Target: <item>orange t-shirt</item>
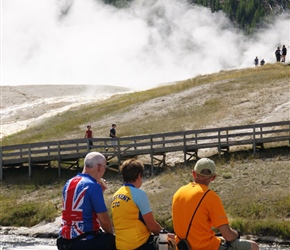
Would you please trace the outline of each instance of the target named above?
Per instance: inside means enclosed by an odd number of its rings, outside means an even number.
[[[212,227],[216,228],[222,225],[229,223],[222,203],[219,197],[215,192],[211,190],[206,195],[200,205],[193,219],[187,238],[187,240],[191,248],[197,250],[218,250],[220,243],[220,239],[216,237]],[[175,234],[181,238],[185,238],[191,218],[196,208],[204,193],[208,190],[207,186],[193,182],[192,182],[176,190],[178,191],[173,195],[172,208],[172,215],[174,230]],[[176,235],[176,243],[180,240]]]

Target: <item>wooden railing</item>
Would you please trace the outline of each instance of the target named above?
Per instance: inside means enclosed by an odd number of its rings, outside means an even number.
[[[89,139],[78,139],[35,143],[6,146],[0,147],[1,160],[0,163],[0,180],[3,181],[3,168],[14,166],[19,166],[28,165],[28,173],[30,177],[32,173],[31,166],[43,163],[48,163],[54,161],[58,162],[59,177],[61,173],[61,163],[68,161],[77,161],[84,158],[87,153],[91,151],[97,151],[103,153],[109,160],[117,156],[119,164],[122,159],[142,155],[151,155],[151,166],[153,171],[153,161],[158,155],[163,157],[159,162],[165,164],[165,157],[166,153],[171,152],[182,151],[184,155],[184,163],[194,156],[198,156],[198,149],[217,148],[218,154],[234,146],[251,145],[255,155],[257,147],[263,147],[265,143],[278,142],[285,141],[290,144],[290,121],[277,122],[227,127],[174,132],[125,137],[117,138],[115,146],[111,144],[111,138],[92,138],[93,146],[90,146]]]

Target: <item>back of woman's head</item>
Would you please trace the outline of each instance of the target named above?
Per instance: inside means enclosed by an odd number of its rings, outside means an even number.
[[[134,159],[129,159],[125,161],[124,161],[120,168],[120,169],[122,176],[124,182],[135,182],[139,175],[140,174],[142,178],[144,170],[144,166],[142,162],[138,160]]]

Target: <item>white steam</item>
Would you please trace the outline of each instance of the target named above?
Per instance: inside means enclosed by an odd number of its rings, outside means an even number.
[[[290,30],[289,13],[282,14],[267,30],[260,30],[251,40],[234,28],[222,12],[212,13],[206,8],[188,5],[184,0],[134,0],[129,8],[118,10],[111,6],[105,5],[99,0],[2,0],[2,85],[51,84],[72,84],[115,85],[139,89],[147,89],[162,83],[186,79],[202,74],[211,73],[226,69],[252,67],[254,58],[265,59],[266,63],[275,63],[274,52],[277,46],[290,45]]]

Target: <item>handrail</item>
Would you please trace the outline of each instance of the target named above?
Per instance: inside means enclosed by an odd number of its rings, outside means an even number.
[[[54,161],[58,161],[60,170],[60,162],[66,160],[84,158],[87,153],[91,150],[100,152],[109,157],[117,157],[119,160],[123,157],[127,157],[147,154],[151,156],[151,165],[153,165],[153,156],[156,154],[165,154],[169,152],[182,151],[185,156],[184,158],[186,162],[186,154],[189,152],[196,152],[200,149],[209,148],[217,148],[220,154],[224,148],[228,150],[231,146],[252,145],[254,155],[256,152],[256,147],[261,146],[265,143],[284,141],[290,142],[290,121],[275,122],[227,127],[202,129],[154,134],[121,137],[116,139],[118,145],[111,145],[111,138],[95,138],[89,139],[85,138],[22,144],[15,145],[1,146],[0,149],[1,158],[0,163],[0,182],[3,177],[3,167],[6,167],[25,164],[29,164],[29,175],[31,175],[31,165],[37,162]],[[94,143],[91,147],[89,140]]]

